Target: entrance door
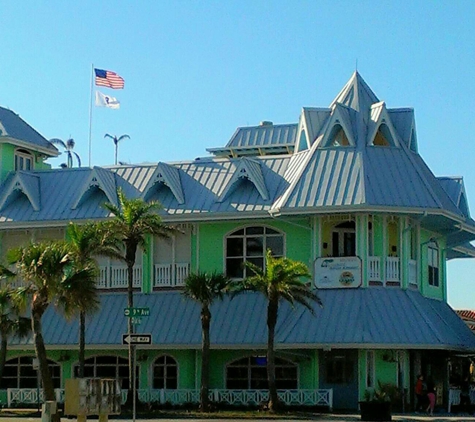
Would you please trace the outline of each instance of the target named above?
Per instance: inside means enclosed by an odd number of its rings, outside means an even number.
[[[321,351],[319,360],[320,384],[320,388],[325,389],[333,388],[333,407],[338,410],[349,409],[354,410],[358,408],[358,356],[356,350],[333,350],[329,351]]]

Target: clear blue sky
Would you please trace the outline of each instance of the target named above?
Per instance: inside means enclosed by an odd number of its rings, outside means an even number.
[[[84,164],[88,164],[89,105],[92,66],[117,72],[125,79],[125,90],[101,90],[119,98],[121,110],[94,108],[92,124],[92,165],[114,164],[113,141],[104,138],[105,133],[130,135],[131,139],[120,143],[119,160],[131,163],[184,160],[206,155],[206,147],[224,146],[238,126],[257,124],[262,120],[284,123],[297,122],[302,106],[327,107],[356,67],[380,99],[390,107],[415,107],[420,153],[436,175],[463,175],[471,207],[475,211],[475,1],[334,1],[247,1],[120,1],[39,1],[2,2],[0,65],[0,106],[11,108],[47,138],[75,139]],[[456,308],[475,308],[475,260],[449,262],[449,303]],[[62,157],[52,162],[56,166],[66,160]]]

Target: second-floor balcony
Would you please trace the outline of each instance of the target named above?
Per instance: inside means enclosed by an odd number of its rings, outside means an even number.
[[[385,283],[399,283],[402,281],[401,276],[401,261],[399,257],[388,257],[384,258],[371,256],[368,259],[368,272],[367,274],[369,282],[373,281]],[[416,260],[409,260],[408,265],[409,272],[408,277],[409,275],[408,284],[417,285],[417,264]],[[383,280],[382,265],[384,265],[384,278]],[[383,260],[385,264],[382,264]]]
[[[152,284],[153,288],[172,288],[184,286],[184,282],[190,271],[190,263],[178,263],[170,264],[154,264]],[[115,265],[100,266],[100,273],[97,282],[97,289],[126,289],[128,286],[128,277],[127,266],[124,264],[113,264]],[[133,288],[142,288],[142,266],[136,264],[133,271]]]

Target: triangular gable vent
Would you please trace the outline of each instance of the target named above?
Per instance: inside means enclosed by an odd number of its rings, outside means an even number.
[[[241,158],[235,172],[219,197],[218,202],[223,202],[228,194],[239,180],[245,179],[251,182],[258,191],[263,200],[268,200],[269,196],[262,170],[260,163],[248,158]]]
[[[155,185],[160,184],[168,187],[172,193],[179,204],[184,204],[185,200],[180,178],[179,169],[168,164],[160,162],[149,180],[142,194],[142,198],[145,200],[149,196],[153,189]]]
[[[367,145],[376,146],[399,146],[398,136],[387,110],[384,102],[381,102],[372,106],[370,118],[368,125],[368,132]]]
[[[117,195],[117,189],[115,177],[115,174],[108,170],[97,167],[94,167],[91,171],[91,173],[79,193],[71,209],[75,209],[86,200],[91,190],[98,189],[103,192],[109,202],[114,205],[118,206]]]
[[[334,109],[326,126],[324,135],[320,143],[320,145],[324,147],[339,146],[355,146],[356,144],[352,128],[347,109],[343,106],[339,104],[335,104]]]
[[[18,192],[24,194],[35,211],[40,211],[40,181],[38,176],[21,172],[17,172],[12,179],[10,183],[4,191],[0,201],[0,209],[3,209]]]

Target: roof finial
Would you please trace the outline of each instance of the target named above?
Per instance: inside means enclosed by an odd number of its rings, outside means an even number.
[[[355,72],[358,72],[358,60],[356,57],[355,66]]]

